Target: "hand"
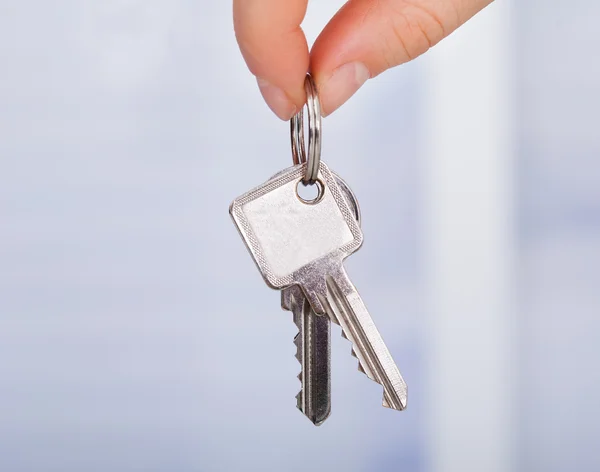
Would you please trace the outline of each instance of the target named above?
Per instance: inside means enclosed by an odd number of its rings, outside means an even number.
[[[350,98],[366,80],[376,76],[385,70],[413,59],[425,52],[493,0],[349,0],[331,20],[318,37],[310,54],[305,36],[300,26],[306,12],[308,0],[234,0],[234,22],[237,40],[250,71],[256,76],[262,95],[273,112],[284,121],[289,119],[305,104],[304,80],[309,67],[317,85],[324,115],[330,114]]]

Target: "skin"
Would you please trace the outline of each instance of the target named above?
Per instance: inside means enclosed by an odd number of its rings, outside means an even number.
[[[320,34],[310,52],[301,24],[305,16],[308,0],[234,0],[234,23],[237,41],[249,69],[256,77],[265,101],[277,116],[283,120],[289,120],[305,103],[304,78],[309,70],[316,81],[324,116],[333,112],[354,94],[367,79],[374,77],[390,68],[412,60],[425,52],[489,4],[493,0],[349,0],[329,22]]]

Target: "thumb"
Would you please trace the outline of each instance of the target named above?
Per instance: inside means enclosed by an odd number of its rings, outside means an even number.
[[[350,0],[333,18],[318,37],[311,53],[311,70],[318,87],[324,115],[332,113],[354,94],[365,81],[392,67],[410,61],[425,52],[493,0]]]

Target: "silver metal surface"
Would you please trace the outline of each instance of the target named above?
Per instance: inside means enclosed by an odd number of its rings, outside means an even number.
[[[353,345],[353,355],[358,358],[359,370],[363,372],[370,378],[383,386],[383,406],[401,411],[406,408],[407,398],[407,387],[394,361],[357,290],[350,280],[342,265],[338,265],[334,271],[328,273],[326,277],[327,292],[326,296],[322,297],[322,302],[326,307],[330,320],[341,326],[345,337],[350,340]]]
[[[301,370],[298,376],[301,383],[300,391],[296,396],[298,409],[314,424],[319,426],[328,418],[331,412],[331,380],[330,335],[330,321],[328,316],[316,314],[299,286],[293,285],[282,290],[281,304],[283,309],[293,312],[293,320],[299,330],[293,341],[296,346],[296,357],[300,363]],[[338,176],[334,172],[334,176],[359,225],[361,219],[359,206],[354,194],[347,184]]]
[[[292,312],[294,321],[299,330],[294,340],[297,349],[296,356],[301,365],[301,370],[298,376],[302,387],[296,397],[298,409],[304,413],[316,426],[320,425],[329,417],[331,410],[330,351],[330,321],[328,317],[315,314],[299,286],[294,285],[283,290],[281,300],[282,308]]]
[[[336,172],[329,169],[340,189],[351,211],[359,226],[361,225],[361,213],[357,198],[352,190],[349,186]],[[285,169],[272,176],[269,180],[272,180],[289,171],[289,169]]]
[[[302,177],[304,165],[292,167],[281,173],[275,178],[235,200],[230,207],[231,214],[265,281],[273,288],[282,288],[295,284],[300,285],[315,312],[328,315],[330,320],[341,325],[344,334],[353,344],[355,354],[359,361],[359,368],[384,387],[384,406],[400,410],[406,407],[406,385],[365,306],[354,286],[349,279],[343,267],[343,260],[361,247],[363,239],[362,232],[342,191],[326,165],[322,163],[317,177],[324,185],[323,197],[315,204],[306,204],[296,196],[296,186]]]
[[[315,82],[311,75],[307,74],[305,81],[305,89],[307,97],[308,124],[309,128],[308,135],[308,153],[306,153],[306,148],[304,142],[304,119],[303,108],[291,119],[290,123],[292,154],[294,165],[307,163],[306,171],[303,181],[306,184],[315,184],[319,170],[321,151],[321,132],[322,128],[321,107]]]
[[[294,115],[290,121],[290,132],[293,164],[298,165],[306,163],[306,153],[304,143],[304,117],[303,108],[295,115]]]
[[[230,207],[231,215],[267,284],[273,288],[281,289],[298,282],[325,256],[341,260],[358,249],[362,243],[362,233],[352,211],[334,177],[325,164],[321,163],[318,179],[323,183],[323,194],[318,204],[306,204],[296,195],[296,187],[303,177],[306,164],[289,168],[276,177],[235,200]],[[314,294],[311,303],[318,313],[326,312]],[[323,279],[323,294],[327,290]]]

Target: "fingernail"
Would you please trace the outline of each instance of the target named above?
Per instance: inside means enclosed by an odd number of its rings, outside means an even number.
[[[289,99],[283,90],[275,86],[266,80],[257,77],[257,82],[262,95],[270,109],[281,119],[285,121],[289,120],[296,112],[296,107]]]
[[[347,101],[370,77],[370,73],[366,66],[359,62],[353,62],[342,65],[335,70],[329,79],[322,84],[319,91],[322,103],[323,116],[326,116],[334,111]]]

